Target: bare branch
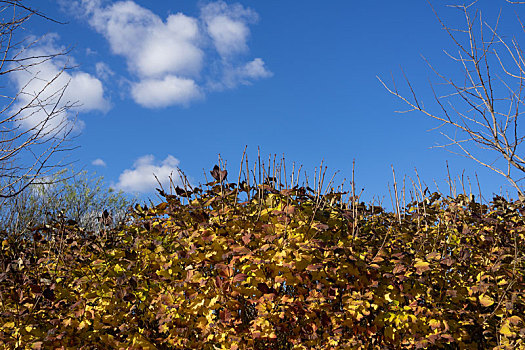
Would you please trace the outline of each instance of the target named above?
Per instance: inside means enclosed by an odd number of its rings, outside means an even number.
[[[438,93],[434,84],[430,82],[433,97],[439,109],[435,112],[425,107],[422,99],[416,95],[416,90],[403,70],[402,72],[411,99],[399,92],[397,87],[391,89],[379,77],[378,79],[389,92],[406,103],[410,107],[409,111],[418,111],[440,123],[437,128],[449,128],[454,131],[454,138],[446,132],[440,132],[449,141],[439,146],[450,151],[451,147],[460,150],[452,153],[462,155],[506,178],[519,194],[523,196],[523,191],[518,185],[519,180],[515,180],[515,173],[525,173],[525,149],[522,144],[525,139],[525,135],[520,135],[518,130],[524,104],[523,93],[525,85],[525,59],[520,46],[514,38],[509,44],[497,30],[502,16],[500,12],[493,26],[483,21],[481,10],[475,8],[477,0],[467,5],[452,5],[448,7],[461,11],[464,17],[464,28],[453,28],[448,26],[431,4],[429,3],[438,21],[450,38],[458,52],[455,56],[444,50],[445,54],[459,65],[463,73],[462,82],[458,83],[458,79],[439,72],[424,56],[423,58],[432,72],[442,81],[443,93]],[[474,152],[472,145],[484,152]],[[510,3],[525,3],[521,2],[506,0]]]
[[[25,5],[24,0],[0,0],[0,75],[9,78],[13,74],[27,73],[30,78],[14,95],[2,93],[0,97],[6,101],[0,111],[0,198],[8,198],[18,195],[32,184],[41,180],[46,174],[63,165],[63,159],[57,159],[58,155],[74,148],[66,146],[72,138],[73,126],[67,118],[67,111],[76,106],[76,102],[64,101],[64,95],[69,83],[57,88],[57,84],[63,72],[70,68],[64,64],[62,68],[55,76],[48,80],[35,70],[40,64],[66,56],[70,50],[64,50],[48,54],[35,54],[38,50],[33,50],[40,42],[41,38],[35,39],[28,35],[24,35],[24,28],[34,15],[56,23],[59,22],[32,8]],[[35,86],[40,87],[38,91],[29,90]]]

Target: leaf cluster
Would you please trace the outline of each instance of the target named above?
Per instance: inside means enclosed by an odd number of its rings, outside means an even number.
[[[73,349],[119,348],[138,349],[378,349],[391,348],[525,349],[525,220],[523,216],[525,205],[497,198],[489,205],[482,205],[461,195],[456,198],[442,198],[438,193],[408,205],[404,218],[363,204],[352,210],[342,201],[343,193],[316,194],[303,187],[279,190],[269,184],[254,185],[227,183],[219,171],[207,188],[179,189],[178,195],[165,194],[165,201],[151,208],[135,205],[132,222],[101,235],[89,235],[77,226],[60,220],[36,230],[28,240],[14,242],[4,239],[1,244],[0,311],[3,321],[0,327],[0,344],[12,348],[53,348],[61,346]]]

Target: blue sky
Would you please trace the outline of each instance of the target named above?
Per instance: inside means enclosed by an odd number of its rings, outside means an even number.
[[[258,146],[266,159],[269,154],[284,155],[289,163],[301,164],[311,175],[323,159],[330,171],[339,171],[339,179],[351,177],[352,159],[356,160],[356,184],[365,188],[363,199],[388,197],[388,184],[392,182],[391,164],[395,167],[398,179],[404,175],[414,178],[414,167],[430,188],[435,189],[434,180],[443,192],[448,193],[446,160],[454,177],[463,173],[473,179],[477,172],[485,194],[511,190],[504,179],[468,160],[431,146],[447,141],[436,131],[427,131],[439,124],[418,113],[396,114],[395,110],[406,109],[403,103],[387,92],[375,76],[390,82],[392,73],[400,81],[402,67],[424,101],[433,102],[427,79],[434,77],[420,55],[425,56],[445,73],[456,74],[458,69],[442,50],[455,47],[437,21],[428,3],[420,0],[384,1],[211,1],[67,1],[38,0],[32,2],[34,7],[67,24],[60,25],[36,19],[25,29],[33,35],[52,34],[43,44],[47,50],[73,45],[70,59],[77,67],[69,73],[75,88],[70,98],[77,98],[84,106],[78,110],[80,136],[74,141],[81,147],[72,153],[76,167],[96,171],[115,187],[147,196],[153,186],[150,180],[152,171],[164,179],[174,167],[179,166],[194,183],[204,182],[203,169],[210,170],[216,162],[219,152],[226,161],[231,174],[236,174],[246,144],[250,161],[256,160]],[[482,0],[476,5],[491,22],[501,7],[505,19],[502,30],[512,30],[517,8],[503,1]],[[450,25],[463,26],[462,17],[455,11],[434,0],[434,7]],[[401,92],[410,93],[406,87],[400,87]]]

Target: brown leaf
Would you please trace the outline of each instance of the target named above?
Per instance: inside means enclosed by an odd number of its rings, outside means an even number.
[[[233,275],[233,269],[230,267],[223,264],[217,264],[216,267],[217,268],[219,269],[219,274],[225,277],[232,277]]]
[[[384,261],[384,259],[380,256],[376,256],[372,261],[372,263],[376,263]]]
[[[512,316],[508,318],[509,322],[513,324],[514,325],[518,325],[521,321],[522,323],[522,319],[518,316]]]
[[[232,251],[237,254],[242,254],[246,255],[251,253],[251,251],[247,248],[243,246],[235,246],[237,247],[233,247]]]
[[[222,289],[223,284],[222,280],[220,276],[216,276],[215,279],[215,285],[220,289]]]
[[[43,342],[39,341],[34,343],[33,343],[31,347],[31,349],[38,350],[40,350],[42,348]]]
[[[43,291],[42,295],[47,299],[51,301],[54,301],[55,299],[54,291],[52,289],[48,288],[47,288]]]
[[[441,258],[441,254],[438,252],[434,252],[427,254],[426,257],[427,260],[439,260]]]
[[[240,274],[235,275],[232,280],[234,282],[239,282],[243,281],[247,279],[248,275],[243,273],[238,273]]]
[[[416,272],[417,274],[421,274],[426,271],[428,271],[431,269],[429,263],[421,260],[419,259],[418,258],[414,266],[416,268]]]
[[[31,284],[30,287],[31,291],[34,293],[38,294],[42,293],[42,290],[40,286],[35,284]]]
[[[320,231],[325,231],[329,229],[330,227],[328,225],[321,223],[317,223],[313,225],[314,227]]]
[[[449,257],[445,258],[441,260],[441,264],[448,266],[450,266],[454,263],[454,259],[453,259]]]
[[[252,333],[252,337],[256,339],[261,338],[261,332],[259,331],[253,331]]]
[[[295,190],[293,189],[283,189],[279,192],[284,196],[289,196],[294,194],[295,192]]]
[[[191,192],[181,188],[178,185],[175,189],[175,193],[179,196],[184,197],[189,197],[191,196]]]
[[[393,270],[393,273],[396,274],[404,272],[406,269],[404,265],[400,264],[399,264],[395,266]]]
[[[167,202],[163,202],[159,204],[156,207],[157,210],[162,211],[166,209],[168,205],[168,203]]]
[[[227,322],[229,322],[231,318],[231,314],[230,310],[226,309],[225,310],[221,310],[219,313],[219,317],[220,317],[222,321]]]
[[[216,164],[210,173],[215,180],[221,182],[226,179],[227,175],[227,171],[226,170],[222,170],[222,172],[220,169]]]
[[[307,271],[316,271],[322,268],[323,265],[321,264],[310,264],[312,265],[308,265],[306,268]]]
[[[273,287],[272,289],[268,287],[265,283],[258,283],[257,288],[260,291],[264,294],[269,294],[273,292]]]
[[[244,244],[248,244],[251,240],[251,235],[252,237],[251,233],[247,233],[242,236],[242,242],[243,240]]]
[[[283,210],[286,214],[291,215],[293,215],[295,211],[295,207],[291,205],[287,205]]]
[[[449,334],[441,334],[441,338],[446,340],[448,342],[452,342],[454,341],[454,337]]]

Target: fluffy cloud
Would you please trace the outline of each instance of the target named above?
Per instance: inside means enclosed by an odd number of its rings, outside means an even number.
[[[89,74],[78,70],[64,70],[64,67],[71,66],[74,62],[67,61],[65,57],[58,56],[51,60],[29,59],[25,64],[35,63],[35,65],[14,72],[9,76],[20,93],[11,110],[16,111],[23,109],[20,122],[22,127],[26,129],[39,128],[45,123],[45,129],[50,130],[66,123],[71,124],[78,130],[82,128],[82,123],[71,116],[74,112],[107,111],[111,106],[104,96],[104,89],[101,81]],[[39,45],[24,52],[24,57],[44,57],[65,50],[55,45],[56,35],[51,35]],[[73,105],[77,106],[72,110],[64,110],[63,106]],[[59,111],[49,120],[48,115],[54,111]]]
[[[159,77],[165,74],[174,73],[189,76],[195,75],[200,71],[203,54],[201,49],[196,46],[199,33],[196,19],[180,14],[170,15],[165,22],[152,12],[131,1],[120,1],[105,8],[101,7],[94,7],[90,12],[90,24],[107,39],[113,52],[126,58],[129,69],[140,77]]]
[[[177,168],[180,161],[169,154],[163,161],[159,162],[156,161],[154,155],[146,155],[137,159],[134,163],[132,169],[127,169],[122,172],[116,185],[117,188],[128,192],[133,192],[144,193],[153,192],[158,185],[158,183],[154,176],[156,176],[164,188],[168,189],[170,185],[170,176],[174,184],[180,184],[180,180]]]
[[[100,158],[96,158],[98,159],[93,160],[91,164],[95,166],[99,166],[106,167],[106,165],[105,161]]]
[[[263,78],[271,77],[273,73],[266,69],[264,61],[259,58],[257,58],[239,67],[229,67],[224,69],[223,79],[221,81],[214,85],[214,89],[220,90],[226,88],[233,88],[239,84],[246,85],[250,85],[252,81],[257,80]]]
[[[165,107],[174,104],[186,104],[201,95],[199,89],[194,80],[190,79],[179,78],[176,76],[169,75],[161,79],[146,79],[132,85],[131,93],[135,101],[142,106],[152,108]]]
[[[217,52],[224,58],[229,58],[233,55],[247,51],[248,47],[246,42],[249,36],[250,32],[248,24],[257,20],[257,14],[253,11],[238,4],[229,6],[224,1],[218,1],[204,6],[201,10],[201,17],[205,24],[207,32],[212,39]]]
[[[243,66],[239,71],[240,75],[244,78],[250,78],[255,79],[264,78],[272,76],[272,73],[266,69],[263,60],[259,58],[257,58]]]
[[[173,105],[186,105],[191,101],[202,97],[209,86],[218,86],[229,88],[271,75],[260,58],[248,63],[239,56],[248,52],[249,25],[257,20],[257,13],[238,4],[229,5],[222,1],[213,2],[201,7],[200,17],[192,17],[181,13],[171,14],[164,20],[156,14],[132,1],[119,1],[103,5],[100,0],[82,0],[76,3],[77,9],[81,9],[87,17],[91,26],[106,38],[113,53],[122,56],[134,81],[130,83],[130,93],[135,102],[147,108],[167,107]],[[262,71],[256,74],[247,72],[246,67],[255,62]],[[206,67],[219,67],[219,69],[206,69]]]

